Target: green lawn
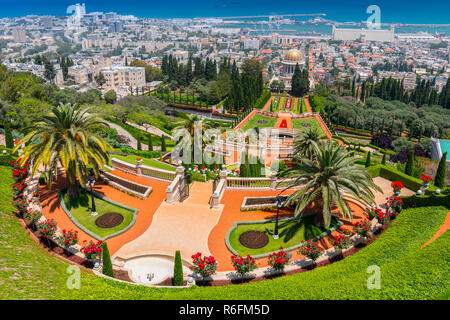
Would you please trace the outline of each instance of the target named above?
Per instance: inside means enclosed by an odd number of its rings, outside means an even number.
[[[255,255],[272,252],[278,250],[280,247],[287,248],[300,244],[301,241],[308,240],[319,235],[328,229],[314,226],[314,217],[309,217],[298,221],[297,218],[279,222],[279,239],[273,239],[272,234],[275,228],[275,223],[271,222],[250,224],[251,225],[243,224],[236,227],[230,235],[229,241],[232,247],[242,256],[251,255]],[[269,242],[265,247],[258,249],[253,249],[247,248],[240,244],[239,240],[239,236],[246,231],[260,231],[267,234],[269,238]],[[337,223],[333,218],[331,226],[332,227]]]
[[[192,287],[188,289],[170,289],[135,286],[98,277],[89,271],[81,270],[81,289],[68,290],[66,282],[73,273],[67,273],[70,264],[50,254],[33,241],[14,214],[14,209],[10,204],[12,197],[10,186],[12,182],[10,169],[0,166],[0,220],[0,299],[109,299],[113,300],[126,299],[159,299],[163,300],[178,299],[235,299],[239,300],[280,299],[357,299],[448,299],[450,283],[450,253],[448,245],[450,240],[450,232],[448,231],[426,247],[420,247],[433,236],[445,219],[449,208],[439,207],[417,208],[405,210],[395,219],[390,227],[374,243],[342,261],[307,272],[243,285],[234,285],[222,287]],[[381,288],[377,290],[369,290],[366,285],[368,277],[367,268],[373,265],[379,266],[381,273]]]
[[[70,201],[66,193],[63,196],[64,201],[69,209],[72,216],[79,223],[97,236],[96,238],[103,238],[122,230],[129,226],[133,219],[134,212],[118,206],[101,199],[95,197],[95,203],[98,214],[97,216],[91,216],[91,198],[89,193],[83,190],[79,198],[71,200]],[[101,216],[107,213],[111,213],[112,212],[122,214],[125,220],[119,225],[112,228],[100,228],[96,226],[95,221],[97,219]]]
[[[174,172],[177,170],[173,167],[164,163],[162,163],[153,159],[146,158],[142,158],[143,162],[143,165],[159,169],[161,169]],[[120,160],[135,165],[136,163],[136,159],[140,156],[132,155],[125,156],[119,155],[111,155],[111,158],[116,158]],[[109,162],[109,166],[111,166],[111,159]]]
[[[317,129],[324,134],[323,130],[320,125],[317,119],[313,117],[314,118],[295,119],[291,120],[292,125],[293,129],[304,130],[306,130],[308,128],[315,128]]]
[[[263,128],[266,127],[273,127],[276,123],[277,119],[265,116],[259,114],[255,114],[241,129],[242,131],[247,132],[246,131],[255,127]]]

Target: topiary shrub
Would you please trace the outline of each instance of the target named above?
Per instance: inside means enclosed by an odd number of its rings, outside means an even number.
[[[384,152],[383,157],[381,163],[382,165],[386,165],[386,155]]]
[[[166,152],[166,148],[165,137],[166,136],[162,135],[161,140],[161,152]]]
[[[148,151],[153,151],[153,148],[152,137],[150,133],[148,136]]]
[[[447,152],[444,152],[439,163],[439,164],[434,181],[434,185],[437,187],[442,188],[445,186],[446,166],[446,164]]]
[[[14,148],[14,143],[11,128],[9,123],[5,123],[4,129],[5,131],[5,143],[7,148]]]
[[[137,140],[137,150],[140,151],[142,150],[141,141],[141,137],[139,136]]]
[[[102,270],[103,274],[112,277],[114,277],[114,273],[112,265],[108,247],[106,242],[103,242],[102,253],[102,258],[103,266]]]
[[[369,151],[366,158],[365,166],[366,168],[370,166],[371,164],[371,152]]]
[[[412,175],[413,168],[414,162],[414,150],[410,150],[409,153],[407,162],[405,168],[405,173],[408,175]]]
[[[176,286],[182,286],[184,285],[183,272],[182,265],[181,254],[179,250],[177,250],[175,254],[174,268],[173,285]]]

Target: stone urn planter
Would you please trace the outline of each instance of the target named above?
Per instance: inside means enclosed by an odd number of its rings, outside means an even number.
[[[401,192],[401,189],[393,189],[393,192],[395,196],[399,196]]]

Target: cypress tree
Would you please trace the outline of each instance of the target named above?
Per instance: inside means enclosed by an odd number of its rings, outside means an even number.
[[[405,172],[407,175],[411,175],[412,174],[414,159],[414,150],[410,150],[409,153],[407,162],[405,168]]]
[[[5,133],[5,143],[7,148],[11,148],[11,150],[14,146],[14,142],[13,139],[12,134],[9,123],[5,123],[4,127]]]
[[[112,277],[114,277],[114,273],[112,265],[108,247],[106,242],[103,242],[102,253],[102,258],[103,266],[102,270],[103,274]]]
[[[386,155],[384,152],[381,164],[384,165],[386,164]]]
[[[152,137],[150,133],[148,136],[148,151],[153,151]]]
[[[184,285],[183,272],[182,265],[181,254],[179,250],[177,250],[175,254],[174,268],[173,285],[176,286],[182,286]]]
[[[161,138],[161,150],[162,152],[166,152],[165,136],[163,135]]]
[[[142,150],[141,142],[141,138],[142,137],[138,136],[137,143],[137,150],[140,150],[138,151]]]
[[[445,185],[446,168],[446,164],[447,152],[444,152],[439,163],[439,164],[434,181],[435,186],[441,188],[443,188]]]
[[[365,166],[366,168],[370,166],[371,164],[371,152],[369,151],[367,155],[366,160]]]

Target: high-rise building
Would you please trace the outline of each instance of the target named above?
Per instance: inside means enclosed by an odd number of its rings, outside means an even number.
[[[41,24],[43,28],[48,29],[52,29],[53,27],[53,18],[50,16],[45,16],[41,18]]]
[[[115,21],[111,23],[109,29],[110,33],[118,33],[122,31],[123,29],[123,23],[119,21]]]
[[[22,28],[13,28],[12,31],[12,35],[14,39],[14,42],[19,43],[25,43],[26,41],[26,34],[24,29]]]

